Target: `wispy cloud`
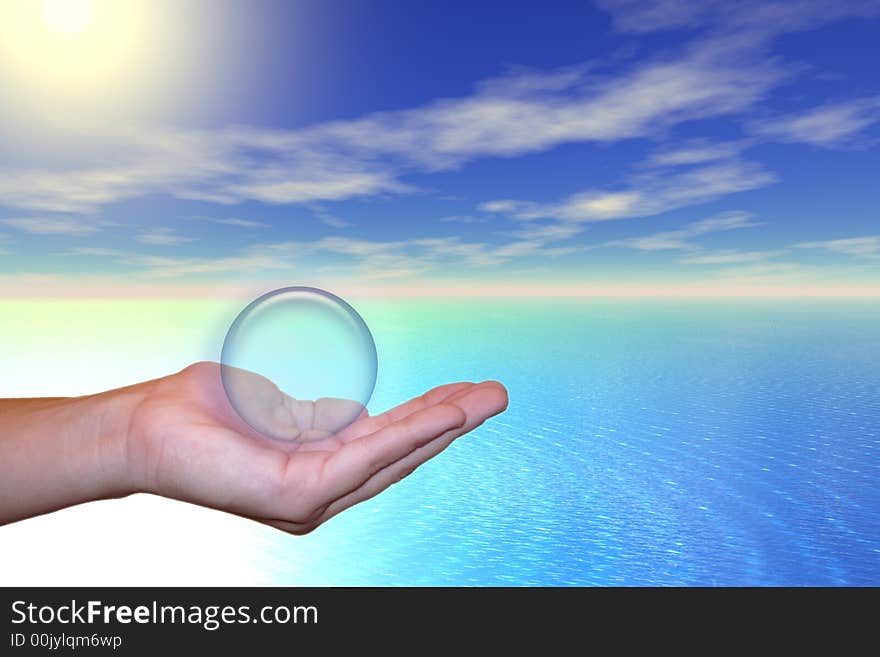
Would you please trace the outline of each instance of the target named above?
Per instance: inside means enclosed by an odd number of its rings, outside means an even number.
[[[450,215],[439,218],[439,221],[446,223],[459,223],[463,224],[484,223],[488,220],[486,217],[480,217],[472,215]]]
[[[875,123],[880,122],[880,96],[878,96],[822,105],[805,111],[755,123],[752,126],[753,131],[761,137],[778,141],[807,143],[818,146],[831,147],[852,143],[853,139],[866,128]]]
[[[64,235],[79,236],[93,233],[99,229],[95,223],[84,219],[39,217],[17,217],[0,219],[0,223],[25,232],[38,235]]]
[[[195,190],[187,192],[190,197],[209,201],[234,203],[244,200],[255,200],[271,204],[308,203],[315,201],[338,200],[392,192],[401,193],[410,190],[408,186],[396,180],[393,173],[381,171],[351,171],[327,169],[320,171],[293,171],[284,167],[263,167],[261,178],[255,179],[249,174],[250,179],[226,185],[217,191],[208,190],[203,192]]]
[[[723,0],[704,0],[697,2],[690,0],[598,0],[599,6],[612,15],[614,26],[621,32],[644,33],[669,30],[711,28],[733,31],[751,30],[770,35],[813,28],[825,23],[846,18],[868,17],[880,15],[880,4],[875,0],[740,0],[734,3]]]
[[[513,199],[499,199],[479,204],[478,209],[485,212],[504,214],[514,214],[531,208],[533,204],[529,202],[512,200]]]
[[[285,160],[273,149],[267,148],[255,134],[250,142],[246,134],[227,129],[210,132],[188,132],[143,127],[136,129],[107,128],[107,133],[96,135],[113,145],[114,159],[124,159],[112,167],[59,169],[14,168],[3,172],[0,178],[0,203],[13,206],[40,208],[62,212],[88,212],[106,204],[151,193],[168,194],[179,198],[202,200],[227,204],[249,199],[271,202],[305,202],[321,198],[344,198],[363,193],[402,188],[388,173],[359,171],[358,165],[318,152],[293,152]]]
[[[648,164],[655,166],[670,166],[691,165],[722,160],[726,160],[736,157],[748,144],[744,142],[722,142],[714,143],[703,141],[692,141],[659,150],[651,155]]]
[[[761,222],[754,219],[752,214],[741,211],[732,211],[723,213],[706,219],[690,223],[679,229],[659,232],[642,236],[606,242],[603,246],[622,247],[645,251],[678,250],[697,250],[702,247],[692,239],[707,234],[760,226]]]
[[[262,222],[234,217],[217,218],[208,216],[197,215],[188,217],[187,218],[192,220],[203,221],[219,224],[247,228],[262,228],[269,227],[269,224]]]
[[[557,245],[576,236],[584,228],[575,224],[555,223],[543,225],[529,224],[507,234],[515,238],[505,243],[469,242],[457,237],[434,237],[384,241],[332,236],[310,241],[295,241],[253,244],[227,256],[217,258],[160,256],[100,247],[74,247],[60,255],[88,257],[106,257],[139,270],[147,278],[174,279],[246,272],[252,273],[295,270],[314,256],[321,256],[327,270],[339,275],[356,276],[372,280],[405,278],[432,271],[459,271],[463,268],[486,268],[521,259],[528,267],[530,262],[545,262],[589,248],[619,247],[645,251],[677,250],[689,253],[677,261],[682,264],[723,266],[716,275],[752,283],[764,280],[775,281],[802,276],[809,268],[797,263],[766,262],[785,253],[787,249],[765,250],[706,250],[694,239],[709,234],[760,226],[751,214],[735,210],[685,225],[679,229],[608,242],[589,247]],[[855,256],[880,256],[880,236],[795,244],[795,248],[820,248]]]
[[[257,244],[242,248],[239,252],[228,256],[215,258],[158,256],[108,248],[84,247],[70,249],[60,254],[65,256],[106,257],[124,265],[137,268],[147,276],[157,278],[175,278],[246,271],[250,273],[296,269],[307,258],[318,255],[338,257],[332,266],[334,272],[355,274],[372,278],[386,278],[405,277],[437,269],[477,268],[495,266],[514,259],[529,258],[550,259],[573,252],[576,247],[558,247],[551,244],[571,234],[571,227],[565,226],[563,231],[526,231],[516,239],[497,245],[481,242],[467,242],[458,237],[433,237],[386,241],[359,239],[333,236],[311,241],[294,241]]]
[[[795,245],[796,248],[803,248],[822,249],[841,254],[858,257],[880,257],[880,235],[851,238],[835,239],[823,241],[804,242]]]
[[[715,272],[715,276],[719,279],[740,284],[758,285],[765,284],[778,284],[783,282],[804,281],[815,282],[816,274],[814,269],[799,263],[792,263],[781,262],[777,263],[761,263],[749,264],[720,268]]]
[[[322,224],[336,230],[344,229],[352,226],[352,223],[334,214],[328,210],[321,204],[314,203],[307,205],[315,214]]]
[[[775,256],[779,255],[782,251],[746,251],[724,250],[685,257],[678,261],[683,264],[708,265],[752,263],[761,262]]]
[[[416,108],[370,114],[358,119],[317,124],[303,129],[286,131],[239,127],[208,131],[187,131],[157,128],[102,127],[101,143],[111,143],[114,166],[61,169],[48,165],[43,168],[7,168],[0,176],[0,203],[11,206],[83,213],[115,201],[155,193],[219,203],[236,203],[251,199],[272,204],[307,203],[413,190],[402,178],[409,172],[431,172],[456,168],[476,158],[517,156],[578,142],[609,143],[627,139],[655,136],[682,122],[738,113],[751,107],[787,76],[788,70],[773,59],[707,42],[685,49],[678,56],[644,61],[613,71],[594,66],[542,72],[519,71],[478,85],[469,96],[438,100]]]
[[[183,236],[177,233],[176,229],[165,227],[154,227],[142,231],[136,234],[134,238],[135,240],[144,244],[160,246],[176,246],[180,244],[192,241],[192,238]]]
[[[533,224],[525,225],[516,230],[508,233],[522,240],[540,242],[545,243],[566,240],[576,236],[583,232],[584,228],[576,224],[566,223],[552,223],[550,224],[541,225]]]
[[[323,224],[335,229],[343,229],[352,226],[352,223],[334,215],[326,214],[320,216],[320,219]]]
[[[543,204],[509,200],[497,201],[482,204],[479,208],[485,211],[505,212],[518,219],[554,218],[565,221],[590,222],[613,220],[653,215],[674,209],[708,202],[729,194],[763,187],[776,181],[776,177],[758,164],[737,159],[693,168],[672,173],[651,173],[634,178],[628,187],[617,190],[587,190],[573,195],[557,203]]]
[[[74,247],[56,255],[71,256],[104,257],[109,257],[122,258],[127,257],[131,254],[118,249],[101,247]]]

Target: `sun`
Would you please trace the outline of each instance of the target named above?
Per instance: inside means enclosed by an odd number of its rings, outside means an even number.
[[[41,14],[47,26],[54,31],[63,34],[75,34],[83,32],[89,27],[92,21],[92,0],[41,0]]]
[[[160,71],[155,65],[162,53],[155,45],[162,42],[157,31],[159,11],[160,0],[0,0],[0,88],[14,90],[14,99],[21,112],[70,113],[81,109],[88,114],[123,100],[134,90],[143,103],[146,98],[146,86]]]
[[[166,116],[178,111],[195,111],[202,103],[199,87],[201,77],[214,71],[213,57],[216,26],[221,24],[207,5],[216,4],[175,0],[0,0],[0,119],[28,125],[42,120],[81,133],[110,125],[122,126],[146,116]]]

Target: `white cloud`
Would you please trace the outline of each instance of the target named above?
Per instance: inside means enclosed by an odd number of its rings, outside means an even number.
[[[511,214],[526,210],[532,207],[532,203],[507,199],[501,199],[480,203],[478,209],[485,212]]]
[[[841,254],[858,257],[876,257],[880,256],[880,235],[853,238],[833,239],[831,240],[807,242],[796,244],[795,247],[800,248],[807,248],[822,249]]]
[[[544,225],[531,224],[525,225],[510,234],[522,240],[540,242],[544,243],[548,242],[566,240],[576,236],[583,232],[583,228],[575,224],[567,223],[553,223]]]
[[[292,263],[288,260],[263,254],[245,254],[220,258],[175,258],[144,256],[126,261],[147,268],[149,275],[158,278],[176,278],[191,275],[201,275],[231,272],[235,273],[259,271],[287,270],[292,268]]]
[[[207,181],[215,181],[234,173],[238,164],[231,160],[222,140],[205,133],[186,133],[166,130],[123,128],[103,125],[92,130],[94,140],[107,145],[106,158],[115,164],[104,166],[84,165],[70,169],[22,167],[12,167],[12,161],[0,174],[0,203],[13,206],[37,208],[60,212],[87,212],[109,203],[150,193],[167,193],[182,197],[194,191]]]
[[[73,256],[106,257],[115,257],[120,258],[129,255],[125,252],[117,249],[101,247],[74,247],[58,255]]]
[[[531,257],[552,258],[576,252],[582,249],[575,247],[547,247],[545,242],[538,240],[522,240],[515,242],[509,243],[496,248],[487,255],[487,264],[494,264],[493,260],[502,261],[513,258]]]
[[[761,262],[767,259],[780,254],[780,251],[743,251],[727,250],[691,256],[679,260],[680,263],[685,264],[708,265],[727,264],[750,263]]]
[[[781,263],[765,263],[747,264],[718,269],[715,274],[718,278],[743,284],[752,284],[756,285],[781,283],[786,281],[807,280],[814,278],[815,270],[811,268],[798,263]]]
[[[94,247],[79,247],[55,255],[70,257],[94,257],[111,259],[118,264],[141,270],[149,277],[160,278],[172,278],[205,274],[249,272],[259,270],[263,271],[291,269],[292,264],[290,260],[264,253],[252,253],[246,250],[242,253],[225,257],[213,258],[158,256],[110,248]]]
[[[328,210],[322,205],[317,203],[310,203],[306,205],[311,210],[324,225],[334,229],[339,230],[353,226],[353,223],[337,216]]]
[[[748,145],[743,142],[728,142],[714,143],[695,141],[660,150],[651,155],[649,164],[656,166],[671,166],[690,165],[734,158]]]
[[[510,78],[486,87],[470,98],[442,101],[418,110],[381,114],[350,124],[324,127],[318,132],[325,139],[331,135],[370,153],[397,154],[431,169],[451,167],[474,157],[518,155],[547,149],[568,142],[608,142],[653,134],[661,128],[688,120],[735,112],[747,108],[782,78],[783,71],[773,62],[745,62],[728,52],[723,55],[708,47],[693,50],[679,59],[650,62],[622,74],[604,79],[592,75],[568,76],[565,85],[523,85],[520,78]]]
[[[525,220],[540,218],[555,218],[563,221],[590,222],[613,220],[654,215],[674,209],[708,202],[729,194],[759,188],[775,182],[776,177],[757,164],[738,160],[733,160],[696,167],[666,175],[652,173],[634,178],[628,189],[613,191],[589,190],[572,195],[556,203],[542,204],[517,201],[491,202],[480,206],[485,210],[497,207],[509,208],[513,217]]]
[[[341,229],[349,227],[353,225],[352,223],[333,215],[327,214],[323,214],[319,216],[322,223],[334,229]]]
[[[263,228],[268,227],[271,225],[266,223],[252,220],[243,219],[235,217],[217,218],[199,215],[197,216],[187,217],[192,220],[203,221],[232,226],[247,228]]]
[[[552,247],[547,244],[571,234],[571,226],[563,226],[561,231],[548,230],[539,235],[537,231],[504,244],[496,245],[480,242],[466,242],[458,237],[436,237],[389,241],[379,241],[332,236],[310,241],[296,241],[256,244],[244,248],[238,253],[222,258],[176,257],[149,255],[104,248],[81,248],[71,249],[58,255],[113,258],[117,263],[140,268],[150,278],[172,278],[223,273],[290,270],[303,266],[304,260],[314,255],[337,256],[337,261],[328,266],[337,274],[343,272],[375,278],[404,277],[438,268],[485,267],[498,265],[517,258],[552,258],[573,252],[574,248]]]
[[[449,223],[459,223],[463,224],[484,223],[488,220],[484,217],[476,217],[472,215],[449,215],[451,216],[446,216],[439,219],[440,222]]]
[[[696,237],[710,233],[760,226],[761,222],[756,221],[750,213],[739,211],[731,211],[688,224],[679,229],[654,233],[649,235],[606,242],[603,246],[623,247],[646,251],[673,250],[697,250],[701,246],[691,241]]]
[[[79,236],[89,234],[98,230],[98,226],[94,223],[89,223],[85,220],[68,218],[32,217],[0,218],[0,223],[28,233],[40,235],[64,235]]]
[[[691,236],[701,235],[712,232],[723,231],[760,226],[762,222],[754,220],[751,213],[740,211],[729,211],[688,225],[688,231]]]
[[[733,2],[725,0],[603,0],[598,0],[599,6],[612,15],[615,27],[621,32],[642,33],[667,30],[709,27],[727,30],[749,30],[771,35],[813,28],[839,19],[877,16],[880,12],[880,3],[875,0],[740,0]]]
[[[438,100],[413,109],[374,113],[357,119],[324,123],[302,129],[285,131],[241,127],[204,131],[104,126],[95,129],[95,144],[102,143],[114,165],[61,169],[48,162],[45,167],[15,167],[11,161],[0,174],[0,204],[65,212],[86,212],[110,203],[147,194],[166,194],[180,198],[232,204],[252,199],[267,203],[306,203],[412,190],[400,178],[412,171],[429,172],[456,168],[476,158],[520,156],[575,142],[609,143],[627,139],[654,136],[681,122],[746,111],[789,73],[773,59],[715,44],[699,44],[674,57],[639,62],[622,71],[604,72],[583,67],[544,72],[518,72],[480,85],[470,96]]]
[[[163,227],[156,227],[144,230],[135,235],[135,240],[144,244],[160,246],[175,246],[187,242],[192,241],[192,238],[179,235],[173,228]]]
[[[407,186],[394,179],[392,174],[384,172],[335,172],[331,171],[299,173],[292,177],[290,170],[278,169],[263,169],[263,178],[228,185],[218,195],[208,192],[202,195],[196,192],[190,194],[195,198],[199,197],[209,200],[234,202],[246,199],[273,204],[308,203],[314,201],[337,200],[388,192],[404,192],[408,190]]]
[[[831,147],[849,143],[861,132],[869,126],[880,121],[880,96],[827,104],[801,112],[753,124],[754,132],[764,138],[778,141],[807,143],[818,146]]]

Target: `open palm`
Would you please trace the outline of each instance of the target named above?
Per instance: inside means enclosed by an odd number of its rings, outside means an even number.
[[[230,405],[222,386],[219,363],[197,363],[174,375],[155,381],[133,415],[128,437],[129,467],[137,489],[220,509],[264,522],[292,533],[306,533],[345,509],[375,495],[406,476],[460,437],[507,407],[507,392],[499,382],[455,383],[441,386],[382,414],[370,417],[365,413],[347,428],[332,434],[323,430],[322,420],[333,414],[335,405],[351,404],[344,401],[299,402],[294,405],[301,433],[299,441],[268,440],[245,424]],[[268,399],[277,390],[269,384]]]

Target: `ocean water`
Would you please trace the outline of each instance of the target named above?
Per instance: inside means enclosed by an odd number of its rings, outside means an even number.
[[[510,388],[510,410],[452,446],[446,453],[378,500],[339,518],[333,534],[334,560],[344,564],[344,575],[330,577],[328,583],[377,584],[581,585],[585,584],[824,585],[880,584],[880,306],[874,304],[767,302],[455,302],[412,305],[403,324],[376,327],[379,335],[395,335],[395,349],[411,358],[393,382],[382,380],[383,402],[392,402],[419,380],[421,387],[461,377],[501,379]]]
[[[200,555],[213,554],[214,584],[232,581],[221,565],[240,566],[236,583],[327,585],[880,585],[880,303],[849,301],[551,301],[433,300],[354,303],[374,332],[379,353],[379,378],[371,408],[377,411],[438,384],[451,380],[497,378],[510,388],[510,408],[378,497],[350,510],[306,537],[290,537],[247,521],[223,517],[236,540],[200,545],[198,523],[151,522],[150,535],[156,546],[168,539],[192,548],[179,552],[176,568],[162,567],[175,553],[152,548],[157,583],[185,583]],[[67,335],[81,335],[76,357],[52,344],[52,314],[63,310],[18,306],[6,326],[5,345],[15,332],[18,348],[5,354],[21,365],[33,354],[35,373],[27,382],[33,392],[50,368],[83,371],[90,351],[134,354],[127,363],[91,358],[92,386],[209,356],[234,308],[227,303],[137,302],[148,323],[129,313],[113,325],[114,340],[88,329],[91,313],[67,310]],[[0,556],[25,553],[30,521],[47,533],[71,510],[0,529]],[[132,499],[100,504],[85,521],[110,533],[100,514],[130,517],[138,502]],[[138,578],[121,564],[111,583],[132,583]],[[95,580],[81,561],[70,583]],[[98,528],[90,543],[81,538],[83,550],[106,544]],[[169,520],[183,506],[170,502],[160,508]],[[139,549],[116,536],[113,549]],[[17,564],[18,581],[27,580],[28,564]],[[189,518],[208,518],[209,511],[188,509]]]

